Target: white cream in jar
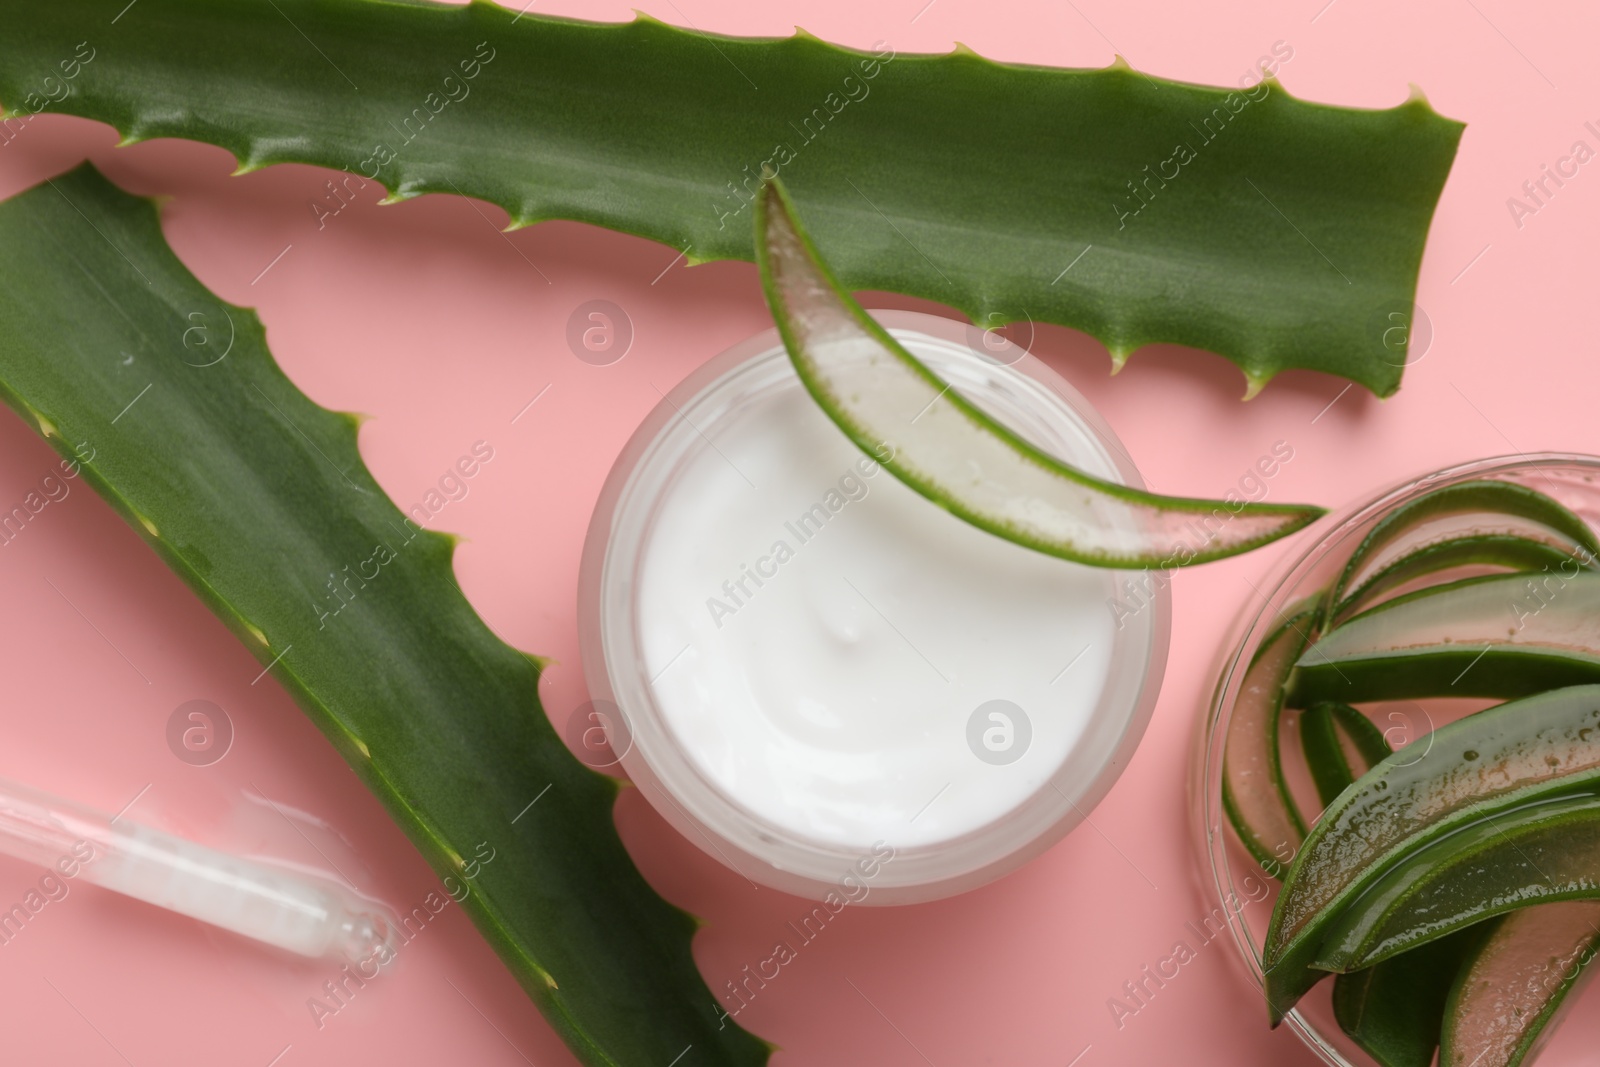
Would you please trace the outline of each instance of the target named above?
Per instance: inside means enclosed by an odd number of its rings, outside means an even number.
[[[615,703],[627,728],[612,737],[626,771],[663,815],[698,845],[752,880],[818,898],[849,874],[866,888],[850,897],[880,904],[929,899],[979,885],[1035,855],[1083,817],[1118,775],[1147,721],[1165,654],[1169,608],[1159,588],[1141,610],[1127,610],[1127,574],[1045,557],[969,525],[907,488],[845,437],[805,392],[773,331],[714,359],[671,394],[629,443],[603,493],[586,548],[579,603],[585,667],[592,697]],[[1136,471],[1084,400],[1029,355],[958,323],[909,312],[876,314],[917,357],[979,405],[1048,452],[1104,478],[1137,483]]]

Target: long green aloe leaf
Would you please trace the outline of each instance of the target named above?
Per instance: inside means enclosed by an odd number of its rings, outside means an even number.
[[[481,867],[462,905],[546,1017],[586,1064],[752,1065],[766,1062],[768,1047],[720,1015],[690,956],[694,919],[656,896],[629,861],[610,818],[618,784],[581,767],[554,733],[537,699],[538,663],[495,638],[453,584],[450,538],[412,527],[365,470],[356,447],[357,419],[320,408],[295,389],[273,362],[254,312],[219,301],[184,268],[164,242],[153,205],[122,193],[87,165],[0,206],[0,394],[69,459],[85,442],[93,455],[82,474],[269,668],[369,786],[438,872],[458,875],[481,842],[496,850],[496,861]],[[208,331],[208,358],[231,338],[224,357],[202,367],[184,335],[198,323]]]
[[[1311,969],[1329,932],[1384,873],[1427,844],[1471,824],[1481,824],[1554,795],[1600,788],[1600,686],[1579,686],[1502,704],[1434,730],[1419,756],[1409,746],[1384,759],[1336,799],[1313,826],[1286,877],[1268,929],[1264,955],[1268,1001],[1274,1022],[1322,976]]]
[[[1297,100],[1272,81],[1233,91],[1159,80],[1128,69],[1066,70],[994,63],[961,48],[941,57],[841,50],[800,32],[787,39],[740,39],[671,28],[645,16],[626,24],[592,24],[474,3],[464,7],[368,0],[142,0],[120,13],[100,0],[55,0],[12,13],[0,38],[0,100],[15,114],[61,111],[109,122],[130,140],[177,136],[222,145],[247,169],[294,160],[367,175],[403,197],[432,192],[468,194],[503,206],[517,226],[553,217],[586,221],[668,243],[694,260],[753,257],[748,213],[765,166],[782,172],[845,285],[926,296],[959,308],[985,327],[1026,319],[1067,324],[1104,340],[1118,364],[1140,345],[1172,341],[1220,352],[1244,369],[1251,392],[1286,367],[1341,374],[1384,396],[1397,389],[1408,353],[1404,338],[1427,228],[1463,129],[1416,98],[1381,112],[1329,107]]]
[[[779,178],[764,185],[755,211],[760,274],[768,303],[793,365],[807,390],[845,435],[912,489],[963,520],[1014,543],[1061,558],[1107,567],[1168,568],[1233,556],[1297,531],[1324,514],[1322,508],[1162,496],[1095,477],[1044,452],[986,414],[898,343],[837,284],[797,216]]]

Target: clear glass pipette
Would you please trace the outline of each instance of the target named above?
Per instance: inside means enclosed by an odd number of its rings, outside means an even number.
[[[60,877],[79,879],[306,957],[343,957],[358,961],[378,955],[386,963],[395,944],[397,926],[385,908],[332,881],[279,868],[212,849],[0,778],[0,853],[48,868]]]

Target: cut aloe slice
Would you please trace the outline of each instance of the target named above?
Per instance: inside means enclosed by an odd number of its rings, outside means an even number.
[[[1356,616],[1329,631],[1302,655],[1291,682],[1291,702],[1308,704],[1322,699],[1355,702],[1444,696],[1515,697],[1562,686],[1600,682],[1600,575],[1578,569],[1575,561],[1569,573],[1536,578],[1521,574],[1499,575],[1448,583],[1400,596]]]
[[[962,519],[1013,542],[1053,556],[1104,567],[1167,569],[1237,555],[1298,530],[1323,514],[1322,508],[1160,496],[1090,476],[1052,457],[986,415],[897,343],[840,287],[806,235],[779,180],[764,184],[755,211],[757,259],[766,296],[783,341],[806,388],[846,435],[905,484]]]
[[[1321,970],[1344,972],[1365,968],[1490,917],[1534,904],[1573,900],[1600,900],[1600,794],[1581,791],[1485,816],[1430,842],[1387,870],[1329,925],[1312,965]]]
[[[1332,803],[1309,833],[1284,882],[1270,922],[1264,951],[1268,1002],[1274,1024],[1322,975],[1312,968],[1327,934],[1344,912],[1392,867],[1430,842],[1486,818],[1558,793],[1600,787],[1600,685],[1560,690],[1502,704],[1432,731],[1420,756],[1412,745],[1384,759]]]
[[[1424,577],[1462,567],[1487,566],[1522,572],[1536,572],[1546,569],[1557,570],[1573,559],[1589,570],[1594,563],[1585,563],[1575,548],[1512,534],[1486,534],[1458,537],[1426,544],[1396,558],[1370,574],[1334,606],[1328,617],[1336,623],[1371,605],[1386,593]]]
[[[1468,956],[1483,937],[1479,929],[1465,930],[1420,947],[1362,971],[1336,976],[1332,1000],[1335,1017],[1341,1028],[1383,1067],[1430,1067],[1444,1025],[1449,997]]]
[[[1440,1067],[1518,1067],[1534,1055],[1544,1035],[1550,1032],[1578,988],[1594,973],[1590,963],[1600,948],[1600,901],[1570,901],[1522,908],[1501,919],[1461,969],[1447,1003],[1440,1045]],[[1416,954],[1408,952],[1394,963]]]
[[[1245,848],[1269,873],[1279,871],[1291,860],[1305,835],[1305,824],[1295,806],[1283,775],[1280,742],[1280,727],[1285,682],[1298,656],[1308,644],[1317,613],[1315,609],[1304,609],[1285,618],[1282,624],[1264,639],[1247,669],[1231,714],[1224,749],[1222,795],[1224,810]]]
[[[1328,603],[1334,606],[1380,571],[1427,540],[1424,532],[1433,521],[1449,517],[1453,536],[1507,534],[1559,546],[1585,563],[1600,557],[1600,540],[1583,520],[1553,498],[1525,486],[1501,480],[1482,479],[1445,486],[1422,495],[1390,513],[1372,528],[1354,551],[1330,591]]]
[[[1328,806],[1355,781],[1357,774],[1350,761],[1350,747],[1359,759],[1359,773],[1363,773],[1390,754],[1391,750],[1378,727],[1357,709],[1338,702],[1321,702],[1306,709],[1301,716],[1300,726],[1302,746],[1308,768],[1322,805]]]

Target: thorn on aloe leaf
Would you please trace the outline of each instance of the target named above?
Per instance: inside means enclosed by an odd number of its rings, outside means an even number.
[[[1257,375],[1247,370],[1244,374],[1246,381],[1246,389],[1241,399],[1245,401],[1251,400],[1261,392],[1271,379],[1271,374]]]

